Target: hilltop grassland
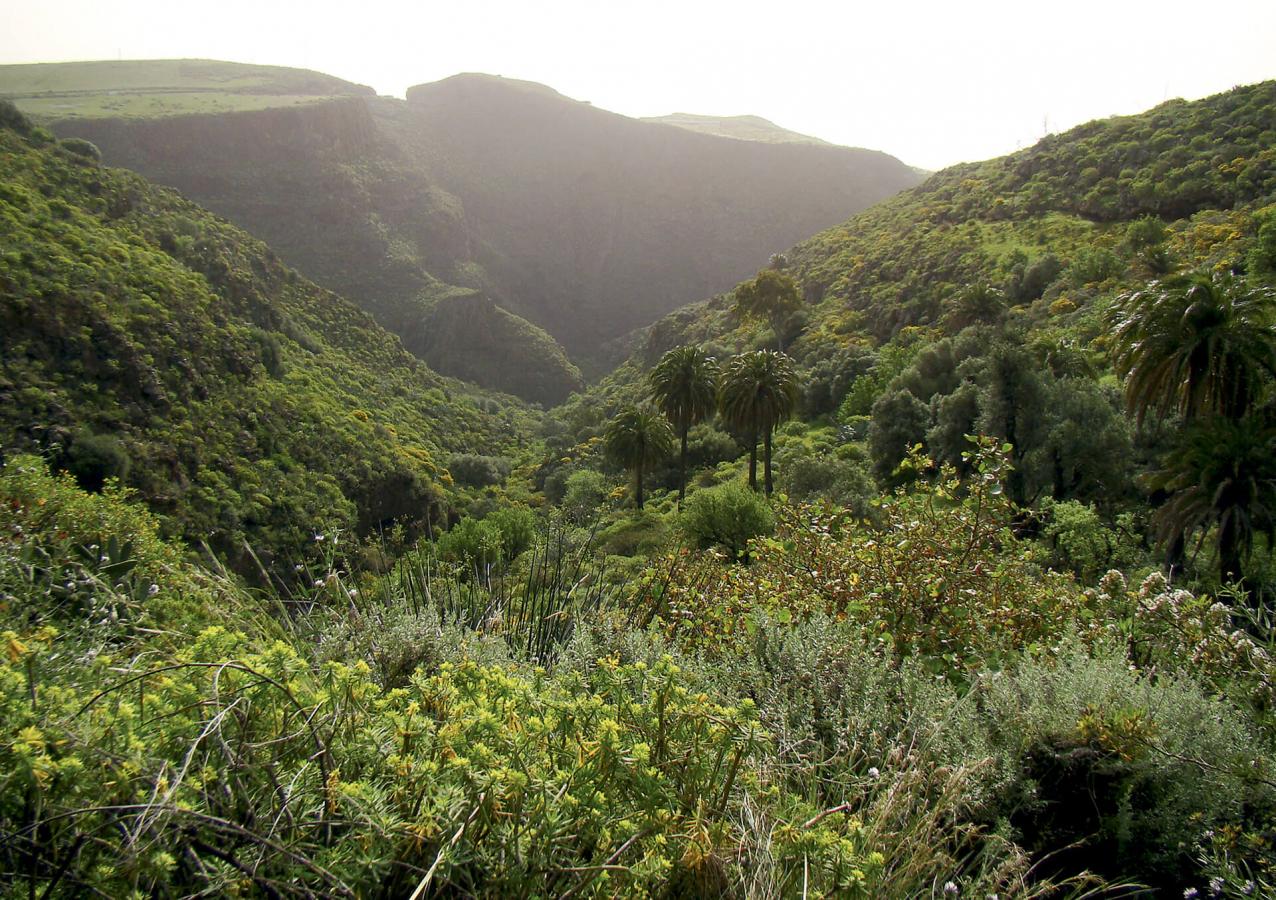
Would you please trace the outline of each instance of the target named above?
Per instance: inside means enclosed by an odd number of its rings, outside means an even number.
[[[202,113],[213,114],[304,104],[339,96],[372,94],[371,89],[316,72],[288,68],[225,63],[209,60],[163,60],[155,61],[110,61],[0,66],[0,99],[11,100],[29,115],[48,118],[150,118]]]

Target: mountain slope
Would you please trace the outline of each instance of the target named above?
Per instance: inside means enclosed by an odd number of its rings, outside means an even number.
[[[916,181],[913,172],[886,154],[844,148],[740,141],[622,117],[561,96],[538,85],[479,75],[463,75],[408,90],[409,115],[401,122],[401,140],[433,146],[438,183],[464,201],[467,221],[478,239],[477,259],[492,279],[497,301],[547,328],[575,355],[588,357],[599,343],[619,335],[688,300],[729,285],[755,270],[772,252]]]
[[[9,108],[0,115],[0,222],[0,446],[39,449],[92,485],[119,475],[165,517],[169,529],[194,543],[206,542],[234,561],[242,556],[246,540],[266,558],[310,544],[309,534],[327,529],[366,533],[397,519],[417,526],[444,516],[460,498],[445,470],[449,452],[512,452],[527,441],[528,424],[517,401],[483,394],[432,373],[362,311],[286,269],[263,244],[169,191],[155,188],[134,174],[101,168],[82,142],[53,143]]]
[[[861,416],[925,348],[939,348],[927,361],[944,369],[945,392],[966,380],[951,370],[961,331],[974,326],[965,344],[981,351],[1000,335],[1027,348],[1042,371],[1095,376],[1108,370],[1104,312],[1115,297],[1172,271],[1202,267],[1219,273],[1275,264],[1276,219],[1276,82],[1264,82],[1195,102],[1173,101],[1143,114],[1089,123],[1010,156],[943,170],[927,181],[794,246],[786,256],[807,300],[785,345],[803,368],[803,414],[809,418],[836,412],[862,378],[845,413]],[[721,355],[775,343],[769,328],[736,320],[730,295],[722,294],[670,314],[628,339],[633,352],[626,362],[564,416],[593,429],[617,404],[641,394],[643,373],[668,349],[686,343],[706,345]],[[925,377],[908,387],[933,418],[945,393],[928,392]]]
[[[831,147],[775,146],[709,136],[604,113],[535,84],[468,75],[414,89],[408,102],[356,93],[235,112],[148,116],[112,113],[109,72],[89,83],[68,69],[55,81],[59,90],[79,90],[66,114],[39,107],[59,134],[92,140],[111,164],[126,166],[173,187],[265,240],[302,273],[352,299],[405,339],[406,347],[440,369],[506,387],[523,371],[551,392],[523,395],[550,404],[578,385],[580,377],[555,340],[597,372],[602,343],[752,271],[772,252],[918,180],[911,170],[886,155]],[[438,300],[476,292],[525,321],[516,330],[532,339],[471,356],[467,370],[451,369],[452,359],[434,352],[460,336],[425,334],[446,324],[433,315]],[[173,63],[134,63],[122,71],[130,82],[170,82]],[[0,92],[26,93],[17,104],[31,109],[34,77],[0,69]],[[232,64],[221,64],[202,88],[226,87]],[[262,74],[252,70],[242,76],[248,92]],[[261,94],[236,93],[243,102],[261,103]],[[150,76],[138,73],[153,65],[165,70]]]
[[[372,89],[317,72],[279,67],[227,63],[211,60],[187,59],[147,61],[104,61],[0,66],[0,96],[17,102],[27,113],[61,118],[110,116],[151,118],[172,115],[293,106],[336,96],[373,94]]]

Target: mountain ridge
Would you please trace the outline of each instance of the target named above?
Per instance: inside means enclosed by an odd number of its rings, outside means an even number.
[[[132,168],[187,195],[266,240],[305,275],[357,302],[403,338],[410,349],[445,372],[450,361],[426,353],[448,339],[423,340],[438,298],[476,291],[529,324],[521,330],[534,337],[523,354],[488,354],[470,370],[491,386],[512,384],[511,374],[534,369],[548,391],[526,399],[554,403],[579,384],[573,361],[598,374],[611,364],[600,349],[607,341],[756,268],[770,253],[917,179],[916,173],[884,154],[855,157],[833,148],[769,147],[629,119],[568,98],[545,86],[482,75],[462,75],[408,91],[417,102],[357,94],[274,108],[154,117],[108,115],[99,107],[88,116],[49,119],[58,135],[88,139],[100,147],[107,162]],[[541,111],[520,142],[493,123],[511,103]],[[579,127],[584,117],[591,150],[559,155],[564,139],[553,127]],[[482,111],[445,99],[460,89],[486,94]],[[888,174],[876,188],[871,174],[847,181],[856,166]],[[661,169],[642,164],[641,153],[661,160]],[[530,155],[547,165],[533,171],[525,163]],[[642,147],[627,147],[633,134],[642,135]],[[485,157],[485,171],[474,170],[474,157]],[[527,134],[536,134],[537,150],[528,147]]]

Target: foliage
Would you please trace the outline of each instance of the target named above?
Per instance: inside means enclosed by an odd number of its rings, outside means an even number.
[[[752,279],[737,286],[734,292],[736,315],[743,320],[759,319],[768,323],[776,337],[778,349],[782,352],[787,324],[791,318],[803,305],[797,284],[791,276],[773,266],[762,270]]]
[[[1214,414],[1236,419],[1253,405],[1265,381],[1276,374],[1276,290],[1229,276],[1198,272],[1155,282],[1143,290],[1123,296],[1114,307],[1111,316],[1115,333],[1115,362],[1119,373],[1125,378],[1127,401],[1141,422],[1148,411],[1163,415],[1176,412],[1188,420]]]
[[[760,350],[732,358],[724,370],[719,387],[718,406],[723,420],[729,428],[744,436],[750,449],[749,486],[756,491],[756,459],[757,441],[761,436],[764,446],[764,478],[766,495],[771,496],[773,485],[771,462],[772,434],[776,426],[790,417],[796,410],[798,398],[798,381],[791,358],[776,351]]]
[[[564,495],[560,505],[572,520],[582,524],[591,520],[604,502],[608,491],[607,479],[599,472],[589,469],[583,469],[571,473],[566,479]]]
[[[468,453],[452,455],[448,461],[448,470],[455,481],[468,486],[483,487],[501,483],[510,475],[511,465],[509,458]]]
[[[1001,487],[1008,468],[1004,453],[986,443],[972,448],[971,475],[963,484],[952,469],[942,469],[934,483],[919,483],[912,492],[899,492],[877,501],[872,521],[861,522],[836,507],[801,507],[779,510],[776,537],[754,543],[749,567],[729,567],[705,558],[669,560],[669,578],[651,602],[666,610],[666,628],[695,647],[749,627],[759,614],[789,620],[818,613],[855,620],[877,641],[901,658],[918,657],[940,674],[959,678],[989,662],[1057,639],[1086,608],[1085,598],[1065,577],[1039,571],[1032,562],[1031,548],[1020,543],[1009,530],[1013,509]],[[922,472],[928,463],[914,454],[910,466]]]
[[[264,245],[181,199],[124,171],[87,167],[3,129],[0,142],[5,180],[0,189],[0,341],[5,345],[0,373],[0,441],[10,448],[40,450],[94,486],[110,475],[121,477],[162,516],[166,533],[209,545],[239,570],[255,569],[244,543],[275,573],[287,573],[298,556],[314,551],[311,535],[329,528],[367,533],[401,519],[417,530],[440,518],[457,495],[437,461],[452,452],[512,450],[529,430],[526,411],[513,400],[494,400],[432,374],[364,314],[285,269]]]
[[[679,500],[685,499],[688,435],[692,426],[711,417],[715,411],[719,376],[719,368],[715,359],[698,347],[686,346],[668,351],[648,376],[653,400],[669,421],[680,440],[680,467]]]
[[[1155,512],[1161,538],[1167,543],[1199,531],[1201,544],[1212,534],[1221,578],[1226,582],[1241,581],[1246,563],[1260,537],[1269,543],[1276,538],[1276,429],[1264,413],[1253,413],[1239,420],[1217,418],[1191,424],[1149,482],[1170,498]]]
[[[869,512],[869,501],[876,493],[868,467],[864,459],[848,458],[832,453],[816,453],[801,444],[791,448],[785,447],[776,455],[780,471],[780,487],[791,502],[809,502],[825,499],[857,516],[867,516]]]
[[[1049,550],[1048,562],[1051,568],[1060,571],[1072,571],[1084,583],[1091,583],[1110,569],[1130,569],[1144,558],[1136,539],[1141,530],[1134,523],[1132,514],[1122,514],[1110,528],[1093,505],[1074,500],[1043,503],[1042,511],[1046,519],[1040,539]]]
[[[658,414],[648,408],[632,407],[618,414],[608,426],[604,439],[604,448],[609,459],[622,466],[633,471],[635,503],[640,510],[644,505],[643,475],[654,463],[670,455],[673,447],[673,434],[666,420]]]
[[[1032,785],[1030,794],[1016,799],[1010,819],[1030,849],[1067,848],[1050,861],[1052,866],[1086,868],[1110,876],[1131,876],[1163,890],[1176,890],[1194,869],[1189,851],[1198,836],[1225,823],[1238,821],[1247,803],[1270,807],[1272,796],[1253,771],[1263,755],[1258,742],[1234,707],[1209,697],[1192,680],[1162,676],[1155,680],[1132,670],[1121,652],[1090,653],[1072,643],[1051,659],[1025,659],[1014,671],[985,683],[982,700],[999,742],[1020,762],[1022,778]]]
[[[749,543],[755,537],[770,533],[774,527],[774,518],[766,502],[757,493],[738,481],[731,481],[721,485],[696,491],[688,501],[679,521],[680,529],[701,548],[722,547],[733,560],[746,556]]]

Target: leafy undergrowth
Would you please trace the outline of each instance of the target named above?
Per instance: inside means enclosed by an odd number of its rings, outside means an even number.
[[[1235,637],[1229,615],[1152,579],[1135,591],[1114,574],[1093,591],[1031,568],[1007,526],[1014,513],[998,491],[999,456],[983,447],[969,491],[942,482],[882,501],[876,524],[837,521],[828,512],[786,511],[776,536],[754,540],[751,565],[712,563],[719,578],[653,564],[637,589],[616,597],[588,585],[563,544],[547,539],[478,581],[438,559],[433,576],[410,556],[381,578],[319,572],[310,595],[283,597],[206,573],[158,536],[155,520],[116,486],[90,496],[31,456],[11,460],[0,475],[0,722],[0,882],[16,894],[351,896],[1064,896],[1140,882],[1178,891],[1217,878],[1237,892],[1272,883],[1264,831],[1274,809],[1264,699],[1273,666],[1261,642]],[[539,616],[568,623],[527,652]],[[935,548],[902,566],[901,541]],[[693,574],[703,616],[685,614]],[[969,549],[961,567],[944,563],[958,545]]]

